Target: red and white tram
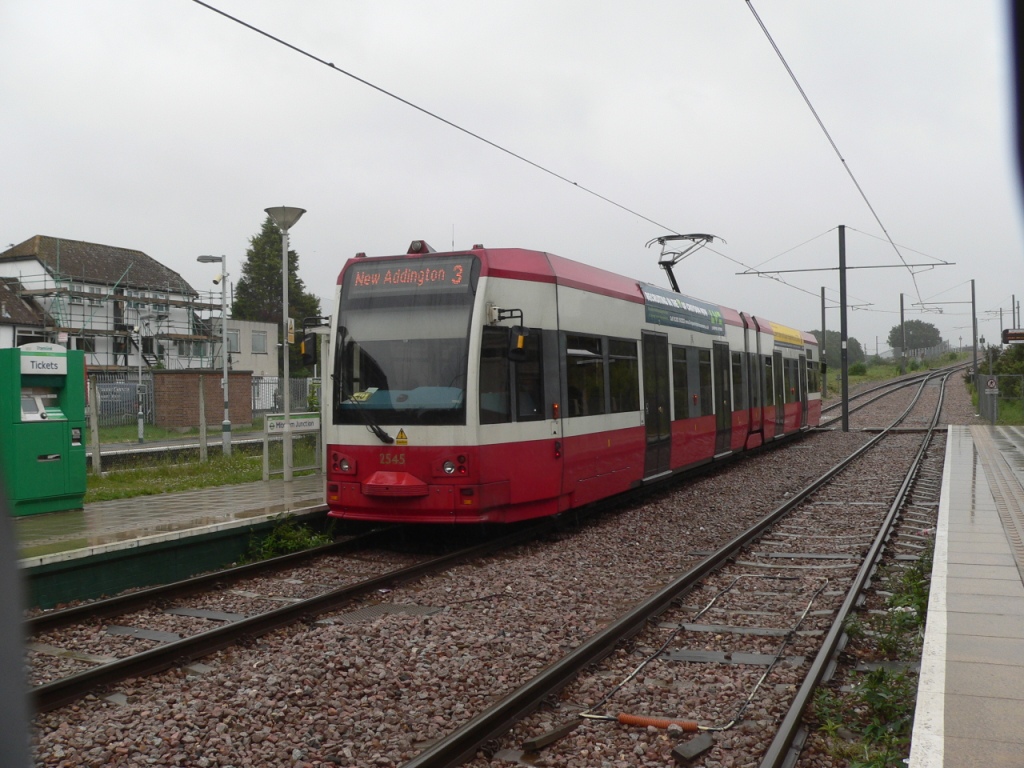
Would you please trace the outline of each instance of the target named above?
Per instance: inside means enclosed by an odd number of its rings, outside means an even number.
[[[350,259],[339,274],[328,364],[332,385],[325,390],[326,494],[330,517],[401,522],[507,523],[560,513],[817,425],[821,412],[818,344],[812,335],[547,253],[520,249],[485,249],[438,253],[419,240],[402,256]]]

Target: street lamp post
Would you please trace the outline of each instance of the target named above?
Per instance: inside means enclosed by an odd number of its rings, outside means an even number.
[[[221,274],[213,280],[214,284],[220,282],[222,298],[222,342],[223,376],[222,383],[224,415],[222,426],[222,452],[224,456],[231,456],[231,424],[229,414],[229,389],[227,323],[226,308],[226,289],[228,273],[226,267],[226,256],[201,255],[196,258],[199,263],[212,263],[221,262]]]
[[[283,383],[284,426],[283,437],[284,451],[283,449],[284,477],[285,482],[291,482],[293,478],[293,451],[290,418],[290,394],[289,347],[288,330],[289,326],[288,307],[289,274],[288,261],[288,233],[290,229],[306,211],[301,208],[281,206],[264,209],[281,231],[282,243],[282,306],[283,310],[282,323]]]
[[[143,395],[142,372],[143,353],[142,350],[142,323],[143,325],[142,316],[140,311],[135,329],[138,357],[138,372],[137,395],[138,410],[137,415],[137,431],[138,443],[142,444],[144,441],[144,416]]]

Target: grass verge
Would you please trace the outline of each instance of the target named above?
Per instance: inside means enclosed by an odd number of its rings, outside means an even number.
[[[86,504],[109,500],[178,492],[202,488],[252,482],[262,480],[262,457],[235,452],[229,457],[216,456],[205,462],[161,459],[149,465],[109,472],[97,475],[90,472],[87,478]]]
[[[297,523],[294,518],[282,517],[275,524],[271,532],[263,537],[251,539],[246,556],[240,559],[240,564],[251,563],[331,543],[333,539],[330,533],[318,533],[308,526]]]
[[[236,450],[226,457],[213,451],[205,463],[198,460],[198,450],[171,458],[160,456],[139,458],[137,464],[131,467],[97,474],[89,471],[87,475],[87,487],[84,502],[88,504],[102,501],[179,492],[204,488],[262,481],[262,455]],[[293,466],[300,467],[316,464],[315,441],[307,436],[294,439]],[[277,440],[270,447],[269,461],[272,468],[283,467],[282,444]],[[297,470],[295,476],[309,475],[309,471]]]
[[[850,641],[844,653],[853,664],[843,680],[837,679],[816,693],[813,706],[813,716],[817,729],[817,746],[840,764],[855,768],[881,768],[904,765],[904,759],[908,757],[915,709],[918,677],[909,667],[920,660],[933,553],[929,550],[907,567],[892,567],[883,577],[885,600],[884,609],[851,618],[845,628]]]

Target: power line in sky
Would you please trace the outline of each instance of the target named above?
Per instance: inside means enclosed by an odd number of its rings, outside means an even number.
[[[436,120],[567,184],[673,234],[681,234],[676,230],[589,188],[547,167],[478,134],[419,105],[338,66],[333,63],[201,0],[191,0],[195,3],[270,40],[358,82],[423,114]],[[780,284],[810,295],[816,294],[792,284],[774,274],[771,279]],[[753,267],[713,249],[708,249],[720,256],[752,272]]]
[[[656,226],[677,234],[669,227],[568,178],[557,172],[480,135],[402,97],[379,86],[305,50],[219,9],[201,0],[192,1],[291,50],[375,90],[496,149],[622,210]]]
[[[919,302],[923,302],[914,271],[906,261],[878,215],[826,127],[788,63],[752,4],[751,0],[744,0],[790,77],[818,124],[869,210],[895,252],[910,274]]]

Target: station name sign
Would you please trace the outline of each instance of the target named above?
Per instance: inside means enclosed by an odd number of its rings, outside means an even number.
[[[24,345],[20,347],[20,370],[22,374],[39,375],[67,375],[67,349],[59,345],[38,342]]]
[[[312,432],[319,431],[320,427],[320,419],[319,415],[313,414],[291,414],[289,420],[291,432]],[[266,426],[266,431],[270,434],[283,434],[285,430],[285,419],[283,415],[268,415],[265,422]]]

